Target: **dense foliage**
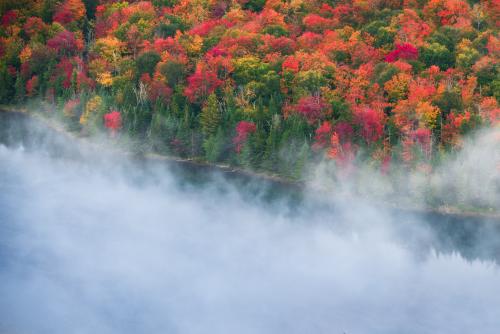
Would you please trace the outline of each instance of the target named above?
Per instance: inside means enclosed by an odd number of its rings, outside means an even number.
[[[114,134],[122,132],[149,144],[157,151],[275,172],[288,177],[299,178],[306,163],[326,158],[335,160],[339,166],[347,166],[357,159],[367,159],[387,173],[392,161],[400,161],[410,167],[430,165],[440,152],[460,147],[462,135],[475,128],[497,124],[500,120],[499,29],[500,23],[500,2],[492,0],[477,1],[455,0],[357,0],[353,1],[257,0],[163,0],[141,1],[53,0],[7,0],[0,3],[0,103],[13,103],[38,98],[54,105],[74,127],[84,132],[106,127]]]

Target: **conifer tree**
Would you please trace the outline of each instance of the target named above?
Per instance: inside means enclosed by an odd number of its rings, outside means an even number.
[[[221,114],[216,95],[213,93],[209,95],[209,96],[205,105],[202,110],[200,117],[201,129],[203,134],[207,138],[216,133],[221,121]]]

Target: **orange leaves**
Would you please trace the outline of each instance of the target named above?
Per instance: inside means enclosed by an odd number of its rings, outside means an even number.
[[[25,63],[26,62],[30,59],[31,59],[32,53],[32,49],[28,46],[27,46],[23,48],[19,55],[19,60],[20,58],[21,63]]]
[[[336,132],[333,132],[330,139],[330,147],[327,153],[327,157],[331,159],[335,160],[338,166],[343,169],[343,172],[348,172],[351,167],[356,155],[357,147],[353,145],[349,142],[341,143],[339,136]]]
[[[282,64],[282,70],[285,71],[290,71],[294,73],[298,73],[300,64],[296,57],[292,56],[287,56],[289,57],[286,57]]]
[[[495,30],[497,1],[481,1],[471,8],[466,0],[403,0],[307,1],[251,0],[100,1],[96,9],[96,19],[86,27],[94,27],[85,50],[84,28],[85,0],[57,0],[52,24],[35,16],[39,10],[6,11],[1,18],[0,61],[8,81],[21,75],[28,97],[46,91],[69,97],[84,89],[93,90],[96,81],[118,104],[132,102],[124,98],[135,89],[136,99],[153,108],[169,107],[174,93],[176,105],[186,101],[176,95],[183,92],[195,115],[211,93],[229,106],[227,110],[242,110],[246,121],[269,110],[287,126],[289,113],[301,114],[304,137],[311,141],[314,135],[314,148],[325,152],[337,161],[348,161],[353,158],[359,145],[366,149],[365,155],[380,162],[398,156],[390,151],[388,141],[401,140],[403,159],[412,163],[420,153],[427,157],[433,137],[449,144],[459,144],[461,135],[476,123],[495,124],[499,123],[500,111],[496,100],[498,87],[496,73],[500,55],[500,44]],[[269,127],[254,119],[263,138],[269,134]],[[150,59],[140,57],[149,52],[157,54]],[[46,84],[41,78],[50,78]],[[194,130],[198,124],[189,124]],[[235,117],[243,117],[234,111]]]
[[[469,5],[466,1],[460,0],[431,0],[424,8],[424,13],[427,18],[431,19],[438,20],[440,24],[445,25],[452,25],[458,28],[466,28],[470,27],[471,21],[469,13],[471,9]]]
[[[477,85],[477,79],[475,76],[471,76],[465,80],[462,86],[461,97],[462,95],[462,101],[465,106],[469,106],[472,104],[475,90]]]
[[[481,101],[480,106],[480,114],[482,115],[483,119],[488,121],[493,125],[500,123],[500,108],[498,105],[497,100],[493,97],[486,97]]]
[[[331,148],[330,149],[328,152],[328,157],[332,159],[333,159],[337,158],[342,148],[340,144],[339,138],[337,133],[333,133],[331,136],[330,141]]]
[[[419,102],[432,100],[436,96],[437,92],[435,85],[431,80],[422,78],[418,78],[410,82],[409,87],[408,99],[411,104],[416,104]]]
[[[279,13],[273,9],[268,9],[266,8],[258,15],[256,19],[262,26],[275,25],[282,26],[286,26],[284,14]]]
[[[412,9],[404,9],[402,14],[398,15],[393,21],[391,25],[396,30],[397,30],[395,42],[398,43],[410,43],[416,46],[420,46],[424,43],[424,39],[432,32],[432,30],[428,23],[422,20],[416,11]]]
[[[444,125],[442,131],[442,143],[453,146],[459,146],[462,144],[462,140],[460,136],[463,128],[466,125],[470,122],[470,116],[471,118],[470,112],[466,112],[463,114],[453,112],[449,114],[447,120],[447,124]]]

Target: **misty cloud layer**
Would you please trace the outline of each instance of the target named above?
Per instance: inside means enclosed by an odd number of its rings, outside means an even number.
[[[265,189],[251,197],[219,176],[204,185],[185,185],[176,174],[156,165],[138,166],[133,162],[81,152],[71,157],[57,158],[43,150],[27,150],[23,146],[0,147],[0,333],[350,333],[497,333],[500,326],[500,269],[493,259],[465,259],[458,251],[440,252],[436,233],[415,216],[402,216],[361,201],[347,200],[338,202],[334,210],[320,210],[306,201],[299,208],[279,199],[263,206]],[[492,247],[499,240],[484,240],[482,247]]]
[[[393,203],[399,205],[421,207],[430,206],[456,206],[468,209],[477,207],[493,211],[500,212],[500,128],[484,129],[465,139],[461,150],[450,154],[434,168],[431,172],[417,169],[412,171],[393,163],[390,174],[382,175],[378,166],[373,166],[368,163],[358,165],[346,172],[335,168],[334,164],[330,161],[314,166],[312,176],[309,184],[311,191],[318,190],[325,192],[331,197],[342,198],[348,196],[359,196],[374,200]]]

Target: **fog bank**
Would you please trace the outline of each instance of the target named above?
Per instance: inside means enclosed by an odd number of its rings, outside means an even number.
[[[469,210],[479,209],[484,213],[500,213],[500,127],[483,129],[464,139],[460,150],[443,155],[442,160],[433,168],[429,165],[424,165],[411,169],[401,164],[392,163],[388,173],[380,173],[380,167],[369,161],[355,165],[348,169],[338,169],[333,161],[327,161],[311,167],[312,173],[308,185],[311,192],[320,190],[323,194],[336,199],[350,197],[356,199],[360,197],[387,203],[392,203],[398,206],[419,207],[432,207],[436,208],[449,206]]]
[[[318,208],[307,200],[297,206],[285,200],[266,201],[265,188],[251,196],[219,176],[202,185],[181,181],[176,174],[156,165],[138,165],[123,158],[102,156],[83,150],[64,158],[55,156],[44,149],[30,150],[18,145],[0,146],[0,315],[0,333],[385,333],[497,333],[500,326],[500,269],[493,259],[465,259],[458,250],[440,251],[440,237],[419,217],[402,215],[351,197],[337,201],[334,210]],[[500,240],[483,232],[484,239],[476,247],[496,251]]]

